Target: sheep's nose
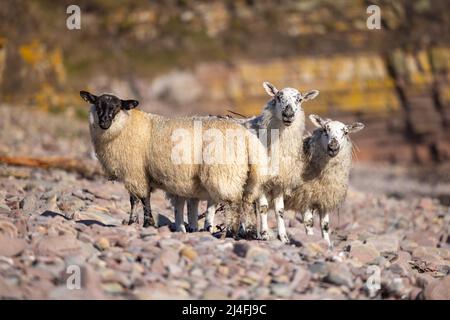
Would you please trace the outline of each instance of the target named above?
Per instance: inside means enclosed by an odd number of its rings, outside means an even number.
[[[328,145],[328,148],[334,151],[340,150],[339,149],[339,145],[337,139],[333,138],[333,140],[332,138]]]
[[[294,114],[294,111],[292,107],[291,106],[287,106],[283,112],[283,117],[288,118],[293,118]]]

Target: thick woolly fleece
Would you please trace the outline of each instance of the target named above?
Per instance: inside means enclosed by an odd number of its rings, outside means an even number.
[[[293,123],[289,127],[283,125],[282,121],[275,117],[276,111],[276,105],[274,99],[271,99],[264,108],[262,114],[259,116],[248,119],[244,124],[247,128],[252,130],[267,129],[267,139],[268,153],[271,158],[271,162],[273,170],[264,186],[265,193],[272,197],[286,193],[299,186],[302,182],[301,168],[302,168],[303,141],[302,137],[305,129],[305,115],[303,109],[299,110]],[[278,139],[271,141],[271,135],[272,130],[278,130]],[[292,168],[297,168],[301,171],[292,170]]]
[[[174,130],[183,129],[193,136],[194,122],[192,118],[175,118],[171,119],[157,115],[146,113],[136,109],[128,111],[122,110],[115,118],[110,128],[106,130],[99,129],[96,112],[91,108],[90,117],[90,128],[92,141],[98,158],[106,173],[112,178],[122,181],[129,192],[141,198],[148,196],[152,188],[158,188],[170,193],[184,197],[204,199],[210,198],[217,202],[221,201],[237,203],[250,203],[258,197],[266,178],[264,166],[254,158],[265,154],[264,148],[257,138],[240,125],[232,121],[223,119],[202,119],[202,133],[209,129],[215,129],[225,134],[226,130],[233,130],[246,136],[245,147],[238,150],[238,155],[232,158],[231,162],[223,164],[177,164],[172,159],[172,149],[175,142],[171,141]],[[200,148],[194,148],[191,142],[187,142],[180,147],[185,150],[190,150],[192,154],[199,152],[208,147],[208,141],[203,141]]]
[[[315,130],[311,136],[304,139],[304,150],[303,169],[294,169],[302,173],[302,185],[294,189],[290,195],[286,198],[286,209],[298,211],[303,213],[309,209],[321,212],[328,212],[334,210],[344,201],[348,187],[352,156],[352,144],[349,138],[347,138],[347,143],[344,144],[336,157],[330,157],[327,152],[322,146],[320,142],[320,138],[325,131],[321,128]]]

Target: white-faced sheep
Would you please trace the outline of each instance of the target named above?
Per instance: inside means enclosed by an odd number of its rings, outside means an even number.
[[[92,105],[90,113],[90,132],[96,154],[107,175],[124,183],[130,195],[132,209],[137,198],[144,203],[144,226],[154,224],[151,214],[150,195],[152,188],[157,188],[182,197],[205,199],[211,198],[215,202],[223,201],[241,204],[244,212],[250,208],[252,203],[259,195],[266,176],[265,148],[258,139],[247,130],[235,122],[223,119],[204,119],[199,123],[190,118],[168,118],[134,109],[139,103],[135,100],[122,100],[115,96],[107,94],[98,96],[82,90],[80,96]],[[242,138],[240,148],[234,148],[231,153],[224,146],[223,138],[230,134]],[[196,130],[200,142],[196,141]],[[205,154],[210,155],[205,160]],[[223,161],[224,154],[227,158]]]
[[[261,239],[268,239],[269,235],[268,230],[267,217],[269,206],[269,201],[273,201],[273,205],[277,221],[278,238],[285,243],[289,241],[286,230],[283,217],[284,213],[284,195],[288,193],[293,189],[301,185],[302,181],[301,175],[296,173],[292,168],[301,168],[302,164],[303,142],[301,138],[304,132],[305,124],[304,112],[302,108],[302,102],[316,98],[320,91],[312,90],[303,94],[296,89],[292,88],[277,89],[270,83],[264,82],[263,86],[272,98],[266,105],[261,116],[252,119],[247,123],[247,127],[256,130],[264,129],[267,134],[268,146],[268,153],[270,157],[270,165],[271,173],[266,184],[264,186],[264,192],[258,201],[258,210],[261,221],[260,232]]]
[[[311,136],[305,138],[303,152],[302,185],[293,190],[290,196],[286,198],[286,208],[290,210],[298,211],[302,213],[307,234],[312,234],[313,220],[313,213],[318,212],[320,219],[320,223],[322,235],[331,248],[332,244],[329,235],[329,212],[337,208],[344,200],[347,192],[352,158],[352,143],[349,137],[349,133],[354,133],[364,128],[362,123],[357,122],[350,125],[346,125],[340,122],[322,118],[316,115],[310,115],[309,117],[313,124],[318,128],[313,132]]]

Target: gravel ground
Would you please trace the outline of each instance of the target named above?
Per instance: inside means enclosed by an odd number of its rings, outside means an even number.
[[[173,217],[168,203],[160,191],[153,194],[152,205],[159,228],[124,225],[129,209],[128,196],[122,185],[101,178],[90,180],[64,171],[23,168],[0,165],[0,298],[35,299],[187,299],[450,299],[450,209],[445,202],[450,192],[444,173],[435,180],[419,177],[407,168],[360,164],[355,166],[347,199],[341,209],[331,215],[332,239],[336,247],[330,251],[320,236],[317,220],[314,236],[306,236],[302,225],[291,211],[286,218],[291,243],[287,246],[278,241],[238,240],[227,238],[219,232],[213,236],[205,232],[183,234],[171,231]],[[91,149],[86,124],[69,115],[49,115],[23,109],[0,107],[0,155],[63,155],[69,157],[90,158]],[[275,231],[275,221],[272,213],[268,222]],[[223,223],[225,213],[218,213],[218,224]],[[142,221],[142,207],[139,212]]]

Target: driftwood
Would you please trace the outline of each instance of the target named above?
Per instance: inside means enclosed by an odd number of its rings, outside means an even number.
[[[70,172],[75,172],[81,175],[86,178],[94,178],[103,175],[103,173],[99,165],[96,161],[83,160],[70,158],[58,157],[44,157],[38,158],[34,157],[12,156],[0,156],[0,164],[4,164],[18,166],[39,168],[48,169],[55,169],[53,168],[64,170]]]

